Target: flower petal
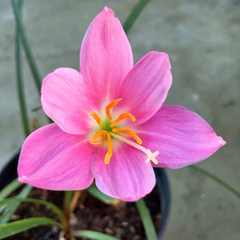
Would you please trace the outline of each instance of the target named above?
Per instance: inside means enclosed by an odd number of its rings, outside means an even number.
[[[164,105],[152,118],[140,126],[136,132],[143,141],[143,146],[150,149],[152,152],[159,151],[160,153],[156,158],[159,163],[157,166],[153,164],[154,167],[165,167],[174,169],[179,168],[196,163],[197,162],[205,159],[211,155],[226,143],[221,137],[217,136],[209,124],[197,114],[181,106],[173,105],[168,106]]]
[[[57,125],[53,123],[39,129],[32,133],[24,142],[20,156],[18,168],[19,181],[32,185],[39,188],[54,190],[79,190],[84,189],[90,186],[93,180],[93,176],[90,169],[91,158],[94,150],[83,136],[68,134],[61,130]]]
[[[145,163],[146,158],[145,154],[134,148],[124,143],[118,146],[114,146],[114,151],[109,164],[105,164],[104,160],[107,150],[103,148],[98,148],[95,153],[93,157],[91,167],[96,183],[97,187],[104,193],[115,198],[120,199],[124,201],[135,201],[143,197],[147,194],[151,192],[156,182],[155,175],[152,167],[150,163]]]
[[[158,52],[150,52],[141,59],[133,68],[126,77],[123,82],[117,94],[117,98],[122,98],[122,102],[118,104],[126,111],[129,112],[136,117],[136,121],[131,125],[138,125],[148,120],[159,110],[166,98],[167,94],[172,82],[171,68],[168,56],[167,54]]]
[[[64,131],[68,133],[77,134],[85,134],[87,130],[90,119],[90,113],[97,108],[94,104],[88,89],[85,85],[82,78],[81,74],[77,71],[73,69],[69,68],[60,68],[46,76],[43,83],[41,93],[42,93],[41,98],[43,109],[48,116]]]
[[[131,47],[126,35],[118,19],[114,17],[114,12],[106,6],[103,11],[94,19],[87,31],[83,41],[80,53],[80,71],[84,78],[84,80],[94,88],[101,101],[105,100],[105,98],[110,98],[109,102],[115,100],[114,97],[116,89],[132,67],[133,65],[133,59]]]

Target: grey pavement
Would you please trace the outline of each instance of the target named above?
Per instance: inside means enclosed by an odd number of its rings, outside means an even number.
[[[168,96],[166,103],[182,105],[196,112],[209,122],[217,133],[227,141],[227,145],[206,160],[197,165],[217,175],[237,189],[240,190],[240,97],[240,0],[234,0],[152,0],[140,16],[129,34],[129,38],[134,54],[135,62],[148,52],[154,50],[168,53],[172,64],[173,84]],[[80,45],[85,32],[92,19],[102,10],[105,5],[113,9],[122,23],[137,1],[133,0],[44,0],[24,0],[24,22],[29,40],[40,70],[42,77],[59,67],[67,67],[78,68],[79,62],[78,58]],[[233,195],[214,182],[188,168],[175,170],[168,170],[172,191],[172,206],[170,219],[163,240],[240,240],[240,201]],[[15,25],[10,0],[0,0],[0,107],[1,111],[0,126],[0,168],[18,150],[24,140],[18,103],[16,85],[14,51],[14,35]],[[24,74],[29,112],[32,120],[36,116],[42,123],[46,121],[41,110],[34,114],[30,110],[40,105],[38,96],[25,57],[24,59]]]

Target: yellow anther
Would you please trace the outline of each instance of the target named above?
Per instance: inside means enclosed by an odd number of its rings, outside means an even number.
[[[125,139],[119,135],[114,133],[122,133],[127,134],[135,139],[137,143],[135,143],[127,139],[123,140],[128,143],[130,142],[130,145],[135,147],[141,150],[142,146],[141,147],[142,141],[139,136],[138,136],[132,131],[128,129],[123,129],[113,128],[117,123],[124,119],[129,118],[133,121],[137,120],[136,119],[133,115],[127,112],[128,113],[123,113],[119,115],[119,117],[109,126],[112,128],[112,132],[110,134],[108,131],[104,130],[100,130],[96,132],[94,136],[91,138],[89,142],[95,146],[100,146],[106,139],[107,141],[108,150],[107,152],[104,160],[105,164],[109,164],[111,158],[113,153],[113,145],[111,137],[111,135],[114,136],[113,134],[117,135],[115,136],[116,138]],[[108,105],[106,106],[105,111],[106,109],[106,114],[109,120],[112,120],[111,113],[110,115],[110,110],[115,106],[116,106],[121,99],[118,99],[113,101]],[[101,126],[101,119],[98,114],[93,111],[90,115],[95,119],[99,126]],[[145,149],[144,147],[144,152],[146,152]],[[105,126],[103,126],[106,130]],[[109,127],[108,125],[107,128]]]
[[[97,131],[95,135],[90,139],[90,143],[96,146],[102,145],[101,144],[105,139],[106,135],[107,137],[107,139],[108,151],[105,157],[105,164],[109,164],[112,154],[113,149],[113,145],[112,143],[110,134],[108,132],[104,130],[99,130],[101,131]],[[100,141],[95,142],[95,141],[98,137],[102,136]]]
[[[90,140],[90,143],[96,146],[100,146],[102,143],[102,141],[103,143],[105,139],[105,135],[104,135],[100,138],[102,139],[96,142]]]
[[[138,144],[142,144],[142,141],[138,135],[137,137],[137,134],[132,131],[128,129],[120,129],[114,128],[113,127],[112,132],[119,133],[123,133],[127,134],[132,137],[136,140]]]
[[[108,132],[104,130],[100,130],[96,132],[96,133],[90,140],[91,143],[96,143],[94,141],[102,135],[104,135],[104,136],[108,134]]]
[[[111,113],[110,115],[110,110],[115,106],[116,106],[119,101],[121,101],[121,99],[116,99],[118,100],[115,100],[108,105],[106,107],[106,114],[110,121],[111,119],[112,121]]]
[[[99,126],[101,126],[101,119],[98,114],[93,111],[93,112],[90,113],[91,116],[95,119]]]
[[[132,114],[128,113],[124,113],[120,114],[120,116],[109,126],[112,128],[119,122],[124,119],[129,118],[133,121],[137,120],[136,119]]]
[[[108,151],[105,157],[105,164],[109,164],[111,156],[112,156],[113,146],[111,139],[111,137],[109,133],[107,133],[107,137]]]

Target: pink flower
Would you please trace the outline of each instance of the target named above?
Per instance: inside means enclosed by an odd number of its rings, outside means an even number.
[[[172,82],[171,68],[168,55],[164,53],[151,52],[144,56],[134,67],[131,47],[120,23],[111,9],[105,7],[103,11],[96,17],[90,26],[84,38],[80,53],[80,72],[69,68],[60,68],[51,73],[44,79],[41,100],[44,111],[55,123],[43,127],[32,133],[23,144],[18,167],[19,181],[41,188],[55,190],[78,190],[88,188],[95,178],[97,187],[105,194],[127,201],[135,201],[151,192],[156,182],[153,167],[180,168],[201,161],[212,154],[226,142],[221,138],[217,136],[208,123],[195,113],[183,107],[175,105],[169,106],[163,105]]]

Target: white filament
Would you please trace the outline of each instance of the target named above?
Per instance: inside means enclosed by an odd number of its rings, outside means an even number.
[[[157,151],[153,153],[150,149],[146,149],[146,148],[134,142],[132,142],[132,141],[121,136],[111,132],[110,135],[111,135],[117,139],[124,142],[133,147],[143,152],[147,155],[147,159],[146,162],[147,164],[150,160],[151,161],[155,164],[158,164],[158,162],[156,158],[155,158],[159,153],[159,151]]]

